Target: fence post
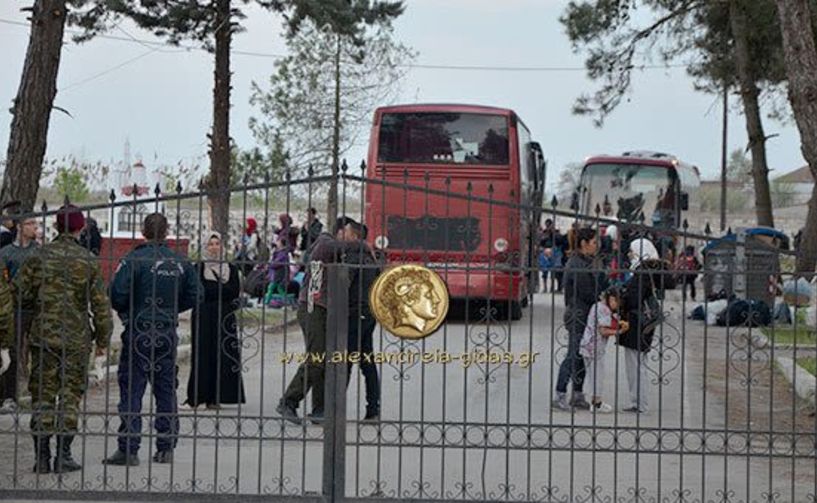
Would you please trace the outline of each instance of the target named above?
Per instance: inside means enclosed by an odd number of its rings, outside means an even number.
[[[327,264],[325,272],[328,281],[327,302],[326,366],[325,381],[324,418],[323,496],[326,502],[333,502],[341,500],[345,497],[345,454],[346,432],[346,395],[347,367],[345,359],[338,363],[332,363],[332,355],[344,353],[347,349],[348,301],[348,269],[340,264]]]

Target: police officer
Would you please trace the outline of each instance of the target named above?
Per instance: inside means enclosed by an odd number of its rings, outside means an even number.
[[[67,204],[60,209],[55,222],[59,235],[54,241],[42,247],[23,264],[13,283],[23,309],[32,309],[33,320],[29,335],[31,374],[28,386],[32,396],[32,414],[30,423],[36,451],[35,473],[46,473],[50,472],[50,436],[57,433],[56,452],[53,471],[59,473],[80,470],[81,466],[72,459],[71,444],[77,428],[79,405],[86,387],[89,358],[92,340],[95,344],[97,357],[104,355],[112,332],[112,321],[109,301],[105,291],[100,267],[93,256],[78,244],[79,234],[84,225],[84,217],[78,208]]]
[[[147,242],[138,246],[120,262],[111,286],[111,302],[123,322],[122,345],[118,370],[120,424],[117,451],[103,462],[112,465],[135,466],[139,464],[138,451],[140,446],[142,425],[141,408],[146,385],[149,381],[156,401],[157,450],[152,461],[159,463],[171,463],[177,441],[178,427],[176,385],[176,361],[178,314],[194,307],[201,298],[203,290],[195,270],[186,259],[173,251],[165,244],[168,228],[167,218],[158,213],[146,216],[142,226],[142,233]]]

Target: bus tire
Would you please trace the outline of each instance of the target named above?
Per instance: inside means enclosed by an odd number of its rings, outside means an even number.
[[[512,321],[517,321],[521,319],[523,315],[522,310],[522,303],[518,301],[513,301],[509,307],[510,311],[509,316]]]

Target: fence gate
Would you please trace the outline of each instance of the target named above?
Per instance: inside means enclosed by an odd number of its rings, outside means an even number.
[[[437,331],[425,338],[400,338],[379,325],[374,329],[372,353],[378,391],[369,390],[359,360],[349,368],[351,334],[360,334],[363,322],[349,308],[369,302],[368,290],[349,288],[367,267],[338,256],[321,266],[326,285],[324,408],[322,421],[301,420],[313,409],[314,389],[298,403],[299,424],[283,419],[278,406],[303,361],[313,357],[285,288],[260,301],[242,299],[211,274],[230,261],[246,286],[260,277],[257,257],[234,257],[234,250],[245,239],[248,216],[258,221],[259,238],[270,244],[275,236],[294,239],[295,233],[272,231],[291,225],[279,213],[291,214],[297,227],[329,178],[313,176],[234,189],[233,200],[241,199],[221,256],[206,223],[206,193],[160,195],[146,199],[131,198],[83,208],[84,216],[98,219],[104,240],[101,254],[87,261],[98,264],[106,278],[114,276],[122,253],[140,236],[132,224],[124,235],[113,226],[121,210],[132,214],[137,206],[168,215],[170,242],[183,256],[179,263],[198,272],[209,303],[181,314],[176,348],[179,403],[199,396],[200,406],[179,405],[178,445],[171,464],[153,461],[163,419],[149,385],[141,406],[143,420],[140,465],[124,467],[101,464],[118,446],[121,389],[116,378],[129,370],[121,358],[123,325],[118,319],[104,359],[89,359],[90,378],[79,407],[79,425],[72,453],[83,469],[73,473],[33,473],[34,452],[31,434],[30,361],[17,360],[19,406],[0,415],[0,499],[350,501],[668,502],[817,502],[817,422],[813,413],[814,377],[802,368],[815,365],[814,333],[797,309],[790,324],[751,325],[768,321],[767,307],[754,302],[715,318],[726,309],[726,300],[704,300],[707,274],[756,284],[765,277],[772,288],[792,280],[781,252],[781,271],[747,268],[719,251],[716,270],[622,267],[648,257],[642,237],[648,237],[665,259],[690,246],[699,252],[712,236],[611,221],[594,215],[508,202],[500,190],[431,189],[429,179],[397,182],[343,174],[340,212],[370,225],[368,241],[409,262],[430,267],[453,293],[448,316]],[[597,302],[609,282],[628,286],[623,298],[655,289],[655,302],[626,306],[625,320],[654,320],[651,340],[643,339],[645,351],[628,351],[620,333],[611,338],[603,358],[580,360],[582,333],[565,313],[568,305]],[[563,262],[553,262],[543,284],[539,268],[540,237],[525,236],[527,243],[507,251],[504,232],[541,216],[567,232],[575,222],[604,234],[614,224],[622,241],[604,238],[578,284]],[[401,210],[391,217],[367,207],[365,194],[388,189]],[[610,409],[591,411],[569,404],[582,376],[585,399],[597,394]],[[35,216],[43,229],[51,227],[55,210],[46,208]],[[270,277],[287,269],[288,258],[276,263],[274,247]],[[502,290],[528,287],[518,305]],[[567,390],[563,409],[557,392],[560,370]],[[244,401],[207,408],[207,400],[224,402],[243,395]],[[459,258],[450,260],[436,248],[456,249]],[[688,317],[699,304],[704,321]],[[54,401],[56,415],[64,414],[60,398]],[[17,355],[28,354],[18,336]]]

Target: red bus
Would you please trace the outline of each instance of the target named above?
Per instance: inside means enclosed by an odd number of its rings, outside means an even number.
[[[513,110],[483,106],[447,104],[384,106],[376,110],[370,140],[365,197],[365,216],[371,244],[384,253],[389,263],[422,263],[437,270],[446,282],[452,299],[490,299],[500,313],[518,319],[535,282],[530,280],[536,265],[535,246],[545,184],[545,163],[541,148],[531,137],[529,130]]]

